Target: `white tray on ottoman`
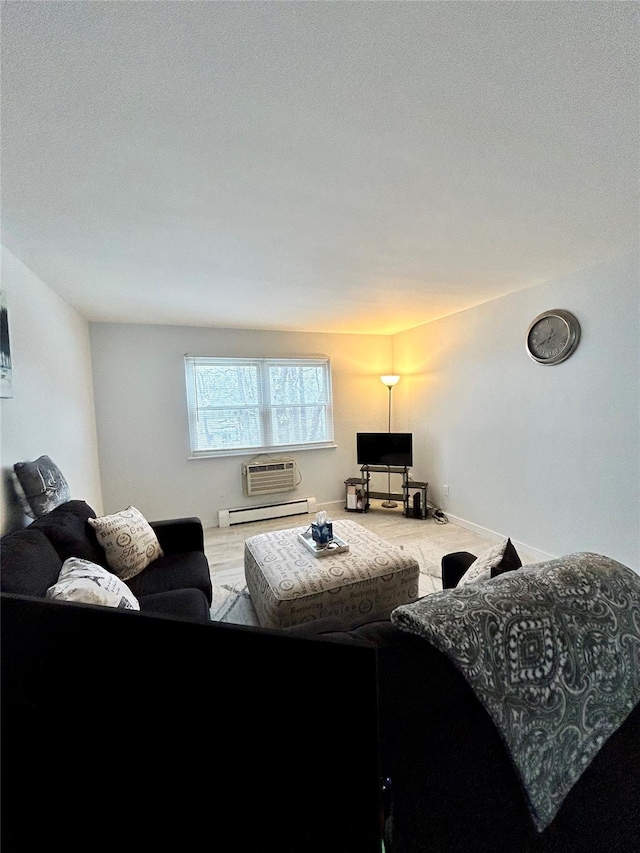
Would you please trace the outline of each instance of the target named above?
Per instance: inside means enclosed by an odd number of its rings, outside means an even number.
[[[320,558],[345,552],[349,550],[349,545],[337,536],[334,535],[332,540],[325,545],[319,545],[313,538],[310,528],[307,529],[297,534],[299,540],[315,557]]]
[[[333,522],[333,534],[349,545],[349,550],[341,553],[331,553],[321,559],[312,554],[298,538],[308,527],[302,527],[260,534],[246,539],[244,561],[246,583],[258,618],[262,627],[282,628],[329,617],[337,617],[348,627],[373,619],[385,619],[396,606],[414,601],[418,598],[419,564],[415,558],[355,522],[341,520]]]

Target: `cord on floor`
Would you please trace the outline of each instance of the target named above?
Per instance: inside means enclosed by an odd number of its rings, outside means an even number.
[[[448,518],[440,508],[428,502],[427,503],[427,507],[431,514],[435,522],[439,524],[444,524],[448,523]]]

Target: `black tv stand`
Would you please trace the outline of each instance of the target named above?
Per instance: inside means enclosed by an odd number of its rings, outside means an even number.
[[[382,473],[402,476],[402,486],[408,478],[409,466],[362,465],[360,471],[366,481],[366,488],[365,492],[367,509],[369,506],[369,498],[384,500],[392,500],[399,501],[404,503],[404,492],[395,493],[372,491],[370,487],[370,473]]]
[[[394,500],[402,503],[404,517],[410,517],[427,518],[427,491],[428,483],[411,480],[409,475],[410,467],[406,466],[362,465],[360,469],[361,477],[357,478],[350,478],[344,481],[347,493],[347,498],[345,510],[355,512],[367,512],[370,507],[370,499]],[[370,477],[371,473],[379,473],[401,475],[401,492],[391,493],[370,490]],[[416,492],[420,492],[420,505],[419,514],[415,515],[413,497]],[[356,495],[356,506],[350,506],[349,494],[350,487]]]

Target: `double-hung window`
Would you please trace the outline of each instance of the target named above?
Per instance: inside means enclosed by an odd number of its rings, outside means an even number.
[[[308,358],[213,358],[185,356],[187,399],[192,457],[315,448],[333,446],[333,423],[330,360],[324,357]]]

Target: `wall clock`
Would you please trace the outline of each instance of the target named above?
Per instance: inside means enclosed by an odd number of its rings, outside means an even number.
[[[540,314],[532,321],[527,332],[526,341],[527,352],[532,359],[541,364],[550,365],[556,365],[568,358],[575,350],[580,339],[580,325],[577,319],[571,312],[560,309],[553,309]]]

